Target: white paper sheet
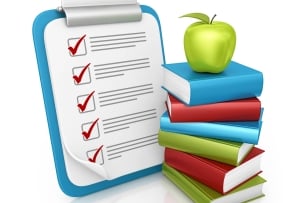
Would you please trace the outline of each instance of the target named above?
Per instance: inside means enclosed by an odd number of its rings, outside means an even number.
[[[72,27],[67,27],[64,19],[57,19],[48,24],[45,31],[45,42],[59,127],[61,138],[65,152],[65,159],[68,174],[73,181],[79,185],[85,185],[92,182],[91,178],[97,181],[112,179],[162,163],[163,159],[163,148],[158,145],[157,136],[159,128],[159,119],[165,109],[166,94],[161,88],[163,76],[161,64],[163,63],[162,47],[158,25],[153,16],[144,13],[142,21],[138,22]],[[79,177],[73,172],[76,165],[86,167],[82,176],[86,176],[86,170],[92,170],[87,173],[90,178]],[[89,175],[93,170],[98,176]],[[75,160],[78,164],[70,162]]]

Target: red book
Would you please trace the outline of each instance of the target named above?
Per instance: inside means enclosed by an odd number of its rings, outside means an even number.
[[[228,101],[224,102],[208,104],[192,106],[189,106],[183,103],[168,93],[168,97],[166,103],[171,121],[174,122],[206,122],[229,121],[255,121],[259,120],[261,112],[261,102],[257,97],[244,99]]]
[[[223,194],[225,194],[237,187],[241,184],[262,172],[260,164],[262,155],[264,150],[254,147],[248,154],[244,160],[239,166],[235,166],[226,164],[208,159],[173,149],[169,148],[165,148],[165,163],[177,170],[194,179]]]

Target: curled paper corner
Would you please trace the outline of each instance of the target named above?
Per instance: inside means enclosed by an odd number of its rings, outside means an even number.
[[[73,153],[69,149],[66,145],[65,143],[64,145],[64,149],[71,158],[75,161],[86,167],[97,174],[102,178],[106,180],[110,180],[114,178],[112,177],[108,174],[106,169],[105,166],[100,164],[91,162],[88,160],[84,160],[80,158]]]

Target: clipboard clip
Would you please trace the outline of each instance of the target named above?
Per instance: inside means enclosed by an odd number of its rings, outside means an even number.
[[[57,10],[65,12],[66,16],[66,20],[67,26],[75,26],[94,25],[99,24],[120,23],[137,21],[141,21],[142,17],[142,11],[140,6],[137,2],[137,0],[62,0],[62,6]]]

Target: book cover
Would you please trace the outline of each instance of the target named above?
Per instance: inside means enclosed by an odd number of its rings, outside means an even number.
[[[185,134],[202,137],[218,139],[230,141],[247,143],[254,144],[258,144],[260,134],[262,125],[262,118],[263,108],[261,111],[260,119],[257,121],[251,121],[229,122],[171,122],[167,111],[165,111],[161,117],[160,122],[160,129],[164,131],[180,133],[181,134]]]
[[[243,160],[253,147],[253,144],[233,142],[221,140],[205,138],[170,132],[160,130],[158,134],[158,141],[160,145],[165,147],[174,149],[193,154],[206,158],[224,163],[236,166],[240,164],[242,160]]]
[[[258,97],[261,95],[263,87],[263,76],[262,72],[236,62],[232,61],[224,71],[218,74],[204,73],[198,73],[192,70],[187,62],[167,64],[163,64],[164,70],[164,77],[163,88],[170,93],[183,102],[188,105],[196,105],[220,102],[254,97]]]
[[[257,175],[261,172],[261,168],[260,164],[262,156],[264,150],[254,147],[248,154],[239,166],[234,166],[215,161],[205,158],[200,157],[193,154],[187,153],[177,150],[169,148],[165,148],[165,158],[164,162],[175,169],[206,185],[220,193],[225,194],[238,186],[244,182]]]
[[[259,99],[255,97],[251,98],[221,102],[209,104],[205,104],[192,106],[187,105],[176,98],[173,95],[169,94],[168,95],[166,103],[171,122],[206,122],[229,121],[255,121],[259,120],[260,115],[261,111],[261,103]]]
[[[260,176],[256,176],[252,178],[230,192],[224,195],[197,181],[167,165],[166,163],[163,163],[162,169],[162,173],[172,182],[188,196],[193,202],[198,203],[211,203],[218,202],[216,203],[244,202],[259,198],[264,196],[263,190],[263,186],[266,180]]]

